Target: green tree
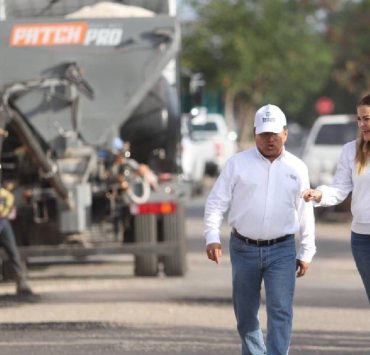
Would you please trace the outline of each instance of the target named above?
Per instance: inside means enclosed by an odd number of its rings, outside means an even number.
[[[357,100],[365,94],[370,93],[370,47],[369,43],[370,23],[370,0],[365,0],[361,1],[346,1],[340,11],[333,11],[328,14],[327,27],[327,38],[332,44],[335,51],[335,64],[332,76],[327,86],[336,94],[338,108],[343,111],[353,110]]]
[[[280,105],[291,116],[295,116],[303,106],[307,97],[318,91],[327,80],[332,63],[331,51],[316,28],[312,9],[295,0],[213,0],[211,1],[193,1],[192,4],[198,15],[197,19],[188,29],[183,41],[183,65],[194,71],[201,71],[210,87],[223,87],[225,95],[226,115],[229,119],[236,113],[240,137],[243,144],[251,138],[253,113],[258,106],[270,102]]]

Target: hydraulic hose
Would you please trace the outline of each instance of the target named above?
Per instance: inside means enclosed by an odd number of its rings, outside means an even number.
[[[35,138],[31,130],[26,123],[26,118],[22,114],[13,101],[9,101],[9,105],[13,128],[14,128],[18,136],[24,145],[27,147],[41,169],[44,178],[49,181],[57,193],[59,197],[63,200],[68,204],[68,192],[57,171],[56,167],[47,157],[45,153],[42,149],[39,143]]]

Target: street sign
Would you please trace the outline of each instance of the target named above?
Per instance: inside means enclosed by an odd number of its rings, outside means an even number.
[[[322,96],[317,100],[315,104],[315,108],[318,114],[322,115],[331,114],[334,110],[334,104],[332,99],[328,97]]]

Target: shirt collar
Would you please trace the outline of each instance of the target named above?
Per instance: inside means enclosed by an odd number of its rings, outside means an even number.
[[[263,156],[256,146],[255,147],[255,151],[257,156],[262,159],[271,163],[270,160]],[[275,160],[279,160],[283,158],[286,154],[285,146],[284,145],[281,153]]]

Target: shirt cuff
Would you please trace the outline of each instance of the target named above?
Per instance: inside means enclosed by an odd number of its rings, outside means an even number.
[[[322,193],[321,201],[318,203],[314,201],[313,202],[313,206],[316,207],[327,207],[326,194],[327,196],[327,187],[323,185],[321,185],[316,188],[316,189]]]
[[[206,235],[206,245],[208,245],[212,243],[217,243],[221,244],[219,233],[215,231],[209,231]]]
[[[316,250],[317,249],[311,250],[306,250],[303,248],[302,248],[298,251],[296,259],[309,263],[312,261],[314,254],[315,256]]]

